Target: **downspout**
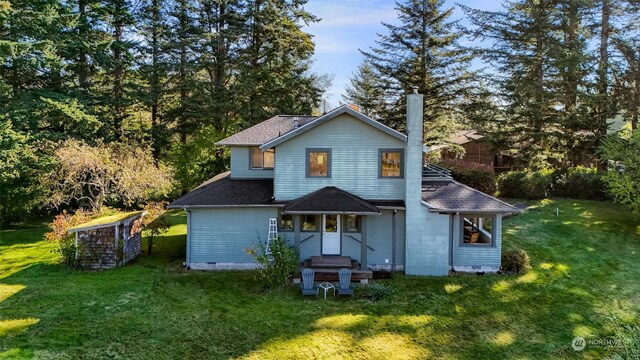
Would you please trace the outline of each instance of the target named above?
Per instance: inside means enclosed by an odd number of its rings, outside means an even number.
[[[186,206],[184,209],[187,213],[187,235],[186,254],[185,265],[187,270],[190,270],[190,264],[191,264],[190,260],[191,250],[191,210],[187,210]]]
[[[392,215],[392,266],[391,270],[395,272],[396,266],[396,236],[397,220],[396,218],[397,210],[393,210]]]
[[[449,217],[449,267],[451,271],[453,268],[453,242],[454,236],[453,232],[454,228],[454,219],[456,215],[456,213],[452,213]]]

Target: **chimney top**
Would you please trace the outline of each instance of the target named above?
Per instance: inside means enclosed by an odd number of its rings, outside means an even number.
[[[414,86],[412,87],[413,91],[414,94],[418,94],[418,87],[416,86]]]

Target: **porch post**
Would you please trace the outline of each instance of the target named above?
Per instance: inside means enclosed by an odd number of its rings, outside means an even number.
[[[364,215],[361,218],[361,255],[360,259],[361,265],[361,270],[368,270],[367,263],[368,265],[367,256],[367,225],[366,221],[367,217],[368,216]]]
[[[300,233],[302,224],[301,223],[301,215],[294,215],[293,219],[294,221],[294,247],[298,253],[299,255],[300,251]]]
[[[392,244],[392,265],[391,270],[395,272],[396,262],[396,237],[397,221],[396,217],[397,213],[397,210],[393,210],[392,213],[392,236],[391,240]]]

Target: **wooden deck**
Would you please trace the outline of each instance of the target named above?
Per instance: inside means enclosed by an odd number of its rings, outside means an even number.
[[[314,280],[318,282],[339,282],[339,278],[338,271],[344,267],[352,270],[351,282],[361,282],[361,280],[368,280],[372,278],[372,272],[367,270],[358,270],[358,262],[346,256],[315,256],[300,263],[302,268],[311,268],[315,270],[315,275]]]

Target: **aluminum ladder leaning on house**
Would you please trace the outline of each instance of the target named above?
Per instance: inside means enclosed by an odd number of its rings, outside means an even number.
[[[271,242],[276,239],[278,238],[277,223],[277,218],[270,218],[269,221],[269,225],[267,241],[265,250],[265,254],[267,255],[271,255]]]

